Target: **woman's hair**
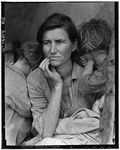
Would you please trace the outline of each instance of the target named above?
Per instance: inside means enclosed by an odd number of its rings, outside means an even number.
[[[92,19],[88,22],[85,22],[78,26],[78,33],[81,39],[82,45],[81,43],[82,47],[82,51],[85,52],[89,52],[91,50],[95,50],[99,49],[104,50],[108,52],[109,51],[109,47],[111,40],[112,31],[108,25],[107,22],[100,19]]]
[[[42,60],[43,54],[41,49],[41,45],[37,43],[31,42],[27,42],[25,43],[20,47],[21,57],[20,59],[22,60],[24,57],[25,59],[30,66],[33,70],[37,68]]]
[[[76,39],[78,42],[78,47],[80,47],[80,43],[79,38],[76,27],[73,23],[70,17],[69,17],[64,14],[59,13],[55,13],[51,15],[44,21],[44,22],[40,27],[37,34],[37,40],[42,46],[43,42],[43,37],[45,32],[53,29],[60,28],[64,28],[68,34],[69,37],[72,43],[74,43]],[[74,50],[76,51],[72,52],[72,56],[73,58],[77,56],[79,51],[78,50]]]

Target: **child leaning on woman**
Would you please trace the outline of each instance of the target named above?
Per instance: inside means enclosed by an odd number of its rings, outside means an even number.
[[[100,110],[103,106],[104,101],[104,97],[105,89],[103,89],[103,85],[105,85],[107,77],[106,74],[107,69],[106,71],[107,61],[108,63],[107,59],[109,52],[109,48],[111,40],[112,31],[108,25],[107,22],[100,19],[92,19],[88,22],[85,22],[78,26],[78,31],[82,45],[82,51],[87,60],[87,62],[82,73],[82,78],[80,84],[80,88],[81,92],[86,93],[90,92],[91,93],[100,92],[100,97],[96,98],[97,99],[93,105],[92,109],[98,113],[100,113]]]

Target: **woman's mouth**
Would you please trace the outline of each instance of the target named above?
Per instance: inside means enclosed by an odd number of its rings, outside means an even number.
[[[55,60],[61,58],[58,56],[53,56],[49,58],[51,60]]]

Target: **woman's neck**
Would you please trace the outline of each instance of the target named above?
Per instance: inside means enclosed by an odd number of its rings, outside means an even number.
[[[63,80],[65,80],[71,75],[73,66],[72,61],[70,58],[69,60],[62,65],[58,67],[56,67],[57,72],[58,72]]]

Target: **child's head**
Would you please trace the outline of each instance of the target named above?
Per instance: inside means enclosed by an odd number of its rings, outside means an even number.
[[[41,45],[37,43],[31,42],[27,42],[23,44],[20,48],[21,56],[20,60],[21,60],[25,59],[28,64],[31,68],[33,70],[37,68],[42,60],[43,56],[41,48]]]
[[[81,24],[78,28],[78,32],[81,39],[82,45],[82,49],[83,53],[88,53],[89,51],[96,50],[104,50],[108,52],[111,39],[111,36],[112,32],[106,21],[104,21],[100,19],[92,19],[88,22],[85,22]]]

